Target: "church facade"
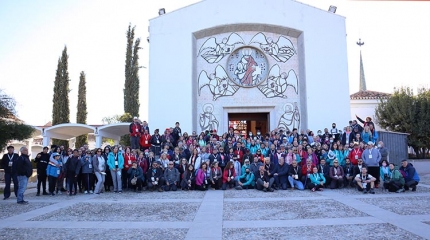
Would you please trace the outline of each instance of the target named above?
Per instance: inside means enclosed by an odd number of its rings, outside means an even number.
[[[333,121],[345,125],[350,119],[349,91],[346,44],[345,18],[333,13],[290,0],[255,1],[241,0],[232,1],[222,0],[206,0],[173,12],[162,15],[150,21],[149,94],[148,114],[150,123],[153,128],[165,128],[179,121],[183,130],[192,131],[218,130],[218,133],[225,132],[231,126],[237,128],[242,124],[246,125],[245,130],[266,132],[278,128],[289,130],[294,128],[315,130],[330,126]]]

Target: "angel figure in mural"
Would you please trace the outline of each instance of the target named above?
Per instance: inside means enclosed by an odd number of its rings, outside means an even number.
[[[288,73],[282,72],[282,74],[278,64],[275,64],[270,70],[268,78],[266,83],[259,86],[258,85],[258,89],[268,98],[272,98],[276,97],[287,98],[287,96],[285,93],[288,87],[292,87],[297,95],[298,93],[298,79],[295,71],[291,69]]]
[[[245,49],[242,49],[242,56],[241,60],[237,63],[234,73],[242,85],[246,86],[250,86],[258,84],[261,81],[260,76],[262,72],[261,69],[251,54],[251,49],[247,48],[243,48]]]
[[[206,104],[204,104],[202,108],[203,112],[203,113],[200,114],[199,118],[199,122],[201,129],[201,131],[218,129],[219,127],[219,123],[213,113],[214,107],[212,104],[208,103]]]
[[[286,103],[283,108],[284,112],[280,118],[278,124],[278,129],[283,129],[286,131],[290,131],[295,128],[299,129],[300,127],[300,115],[299,110],[297,104],[297,102],[293,103]]]
[[[244,40],[236,33],[231,33],[228,38],[223,38],[220,43],[217,42],[215,37],[211,37],[204,42],[199,51],[198,55],[205,59],[208,63],[212,64],[213,63],[218,63],[225,56],[233,52],[237,44],[244,44]]]
[[[225,70],[222,66],[218,65],[215,70],[215,73],[209,74],[204,70],[199,74],[198,81],[198,87],[199,85],[198,91],[199,97],[201,94],[201,90],[206,87],[208,87],[213,96],[213,100],[216,101],[219,97],[228,96],[232,96],[238,91],[239,87],[230,81]]]
[[[251,39],[250,44],[255,43],[256,43],[260,44],[260,48],[267,54],[268,54],[276,60],[276,61],[281,62],[285,62],[289,60],[296,52],[292,43],[289,39],[284,36],[279,37],[277,42],[274,42],[272,38],[268,37],[267,37],[261,32],[257,34]]]

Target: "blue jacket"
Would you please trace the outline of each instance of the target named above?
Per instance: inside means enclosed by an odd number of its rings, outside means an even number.
[[[57,167],[51,164],[48,164],[46,171],[48,176],[57,177],[58,177],[59,174],[58,173],[60,169],[60,168]],[[59,162],[54,159],[54,160],[50,161],[55,164],[59,164]]]
[[[250,171],[247,175],[246,171],[239,177],[239,180],[245,179],[244,180],[243,182],[242,180],[243,186],[254,186],[255,184],[254,178],[254,173]]]
[[[108,160],[107,163],[109,167],[109,169],[115,169],[115,156],[113,152],[110,152],[108,156]],[[119,169],[123,169],[124,165],[124,158],[122,154],[123,153],[118,152],[118,167]]]
[[[94,168],[93,168],[92,164],[92,160],[91,156],[85,156],[81,158],[81,161],[82,173],[93,173]]]
[[[311,174],[310,175],[310,179],[312,183],[312,184],[319,185],[321,180],[322,181],[324,182],[322,183],[326,183],[326,180],[323,174],[319,173],[317,173],[318,175],[318,179],[316,178],[315,177],[313,173]]]
[[[412,180],[419,182],[420,180],[419,176],[415,169],[411,163],[407,163],[409,164],[405,167],[401,166],[399,169],[399,170],[403,170],[406,174],[405,181],[406,183]]]

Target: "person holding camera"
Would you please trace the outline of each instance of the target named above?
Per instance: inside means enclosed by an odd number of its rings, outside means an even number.
[[[163,192],[163,190],[161,186],[163,185],[163,177],[162,179],[163,173],[160,167],[159,168],[159,163],[156,161],[154,161],[149,169],[148,168],[147,175],[147,186],[148,188],[151,192],[155,190],[156,188],[159,192]]]
[[[133,161],[132,164],[131,168],[129,168],[127,172],[129,184],[130,188],[135,192],[136,192],[136,190],[140,192],[142,191],[142,186],[144,181],[144,177],[142,168],[138,165],[136,161]]]

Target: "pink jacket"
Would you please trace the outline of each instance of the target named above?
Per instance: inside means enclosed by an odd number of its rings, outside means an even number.
[[[198,169],[196,176],[196,185],[200,186],[203,185],[205,179],[205,175],[204,171],[203,171],[200,169]]]

